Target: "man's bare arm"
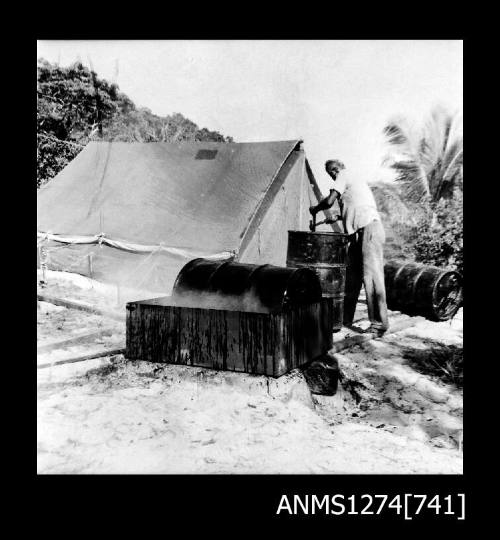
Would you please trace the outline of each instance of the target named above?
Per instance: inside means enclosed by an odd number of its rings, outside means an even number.
[[[323,210],[331,208],[338,197],[338,192],[334,189],[330,190],[330,194],[319,202],[318,205],[309,207],[310,213],[314,215]]]

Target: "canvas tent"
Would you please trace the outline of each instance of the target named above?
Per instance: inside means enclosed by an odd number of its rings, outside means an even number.
[[[197,257],[227,258],[246,263],[286,265],[287,230],[308,230],[310,216],[308,207],[317,202],[319,191],[299,140],[250,143],[191,142],[163,143],[92,142],[66,167],[38,192],[37,240],[49,268],[79,273],[101,281],[165,294],[169,293],[178,272],[186,262]]]

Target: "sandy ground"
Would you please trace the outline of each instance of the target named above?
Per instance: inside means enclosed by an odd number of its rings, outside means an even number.
[[[420,322],[414,327],[356,347],[337,355],[343,377],[338,393],[332,397],[312,395],[301,372],[297,370],[279,379],[186,367],[127,361],[121,355],[83,362],[38,369],[38,473],[313,473],[462,473],[463,425],[463,404],[461,388],[421,369],[417,361],[437,348],[462,347],[462,315],[460,311],[455,320],[443,323]],[[38,345],[104,327],[112,329],[109,335],[66,349],[39,354],[38,365],[104,348],[124,346],[124,323],[39,301],[38,306]],[[45,293],[118,309],[115,289],[76,275],[51,272]],[[358,327],[366,326],[364,305],[360,304]],[[334,337],[338,340],[353,331],[344,330]],[[405,318],[400,314],[391,314],[391,320]]]

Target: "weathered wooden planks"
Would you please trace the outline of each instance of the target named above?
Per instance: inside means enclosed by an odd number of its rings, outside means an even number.
[[[197,366],[215,369],[279,376],[310,361],[317,356],[325,353],[332,346],[331,325],[332,309],[330,299],[322,299],[320,302],[277,313],[250,312],[194,308],[168,304],[168,299],[163,302],[153,301],[127,303],[126,336],[126,358]]]

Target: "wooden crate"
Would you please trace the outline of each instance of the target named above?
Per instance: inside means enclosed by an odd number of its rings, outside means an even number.
[[[180,305],[168,297],[127,303],[126,324],[126,358],[196,366],[216,369],[268,375],[278,377],[297,367],[304,365],[313,359],[327,352],[332,346],[332,335],[331,331],[333,311],[331,299],[324,298],[319,302],[276,313],[194,308]]]

